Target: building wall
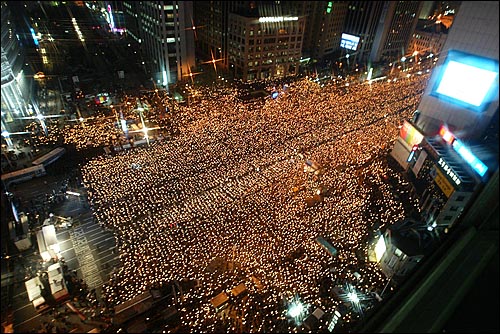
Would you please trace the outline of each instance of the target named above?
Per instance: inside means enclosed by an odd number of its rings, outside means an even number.
[[[319,60],[332,54],[340,49],[340,41],[348,6],[348,1],[309,1],[301,2],[297,1],[291,3],[294,5],[293,10],[294,15],[302,16],[306,16],[306,21],[302,53],[304,58],[309,57]]]
[[[453,49],[499,61],[499,43],[498,39],[499,25],[499,2],[481,1],[475,2],[463,1],[450,30],[445,44],[418,108],[420,115],[416,125],[428,136],[437,133],[440,125],[445,123],[456,133],[460,133],[462,139],[474,139],[482,136],[498,108],[498,92],[485,112],[475,112],[441,100],[429,94],[436,83],[438,73],[444,62],[448,51]]]
[[[462,213],[469,202],[473,194],[472,192],[463,192],[455,191],[450,197],[442,209],[437,218],[437,224],[442,225],[451,226],[455,223]]]
[[[386,245],[386,250],[379,263],[380,268],[386,276],[386,277],[391,278],[395,276],[403,276],[412,270],[423,257],[423,255],[409,256],[405,254],[392,243],[388,233],[387,231],[385,235]]]
[[[229,25],[228,52],[229,62],[234,68],[234,76],[245,81],[260,79],[282,77],[293,74],[297,74],[300,60],[305,23],[305,17],[296,17],[292,20],[280,22],[259,22],[259,18],[253,17],[246,17],[236,14],[231,13],[229,16]]]
[[[126,34],[136,41],[137,43],[141,42],[140,34],[139,17],[139,6],[140,2],[136,1],[124,1],[123,4],[124,15],[126,30]]]
[[[447,33],[436,33],[421,31],[415,31],[410,41],[407,53],[412,55],[416,50],[420,55],[424,55],[426,53],[431,53],[435,55],[440,54],[443,48],[447,38]]]
[[[138,3],[128,2],[124,5],[126,18],[131,25],[126,27],[131,36],[141,44],[141,51],[150,70],[154,83],[166,87],[186,78],[195,64],[194,35],[192,28],[193,6],[193,1],[143,1]]]
[[[423,5],[423,1],[388,1],[384,3],[383,12],[380,17],[375,38],[375,42],[371,51],[371,60],[376,62],[381,60],[390,61],[398,60],[403,56],[407,54],[408,46],[418,21],[419,15]]]
[[[387,10],[388,1],[349,1],[343,32],[360,37],[360,43],[356,52],[349,51],[350,55],[349,59],[352,64],[359,63],[367,63],[375,59],[371,57],[372,49],[376,46],[377,38],[377,31],[387,24],[384,18],[384,14]],[[381,37],[381,33],[379,33],[379,38]],[[345,54],[345,50],[342,52]]]
[[[251,1],[193,1],[194,23],[196,27],[196,33],[195,42],[201,58],[205,60],[217,59],[222,60],[216,64],[228,68],[228,23],[229,13],[244,9],[255,8],[255,3]]]
[[[423,4],[421,1],[397,1],[394,12],[392,13],[392,17],[390,29],[386,37],[382,52],[382,56],[386,58],[398,59],[399,55],[403,52],[403,55],[408,54],[408,46],[418,21],[419,14]]]
[[[25,53],[23,48],[21,48],[14,18],[7,2],[3,1],[1,4],[1,23],[2,27],[1,32],[1,95],[1,104],[2,114],[1,118],[2,130],[6,130],[12,132],[17,131],[22,124],[18,119],[16,122],[16,117],[24,116],[28,116],[27,105],[25,99],[29,95],[27,91],[29,89],[23,76],[24,57]]]

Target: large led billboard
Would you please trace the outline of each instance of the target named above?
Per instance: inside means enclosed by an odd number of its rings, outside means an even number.
[[[341,38],[341,42],[340,47],[350,50],[357,50],[358,45],[359,43],[360,37],[344,33],[342,33]]]
[[[431,95],[454,104],[479,112],[484,111],[495,97],[498,90],[498,61],[454,50],[450,50],[437,78],[436,83],[431,91]]]

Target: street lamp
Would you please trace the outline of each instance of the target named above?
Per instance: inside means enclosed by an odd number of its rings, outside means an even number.
[[[408,59],[404,56],[400,59],[403,65],[403,71],[407,70],[406,69],[405,64],[406,59]]]

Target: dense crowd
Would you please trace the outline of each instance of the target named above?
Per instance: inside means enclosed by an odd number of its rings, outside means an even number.
[[[377,231],[405,217],[403,205],[389,179],[397,179],[401,190],[406,183],[387,163],[387,158],[403,120],[411,117],[427,84],[428,74],[393,81],[345,85],[328,84],[323,87],[305,78],[283,87],[267,87],[281,92],[277,99],[267,98],[243,103],[233,88],[198,88],[201,98],[188,106],[180,106],[175,121],[181,133],[170,140],[155,141],[150,145],[95,158],[82,167],[82,175],[94,213],[99,223],[116,231],[122,266],[102,290],[108,302],[120,304],[163,282],[186,278],[199,280],[202,286],[184,295],[192,309],[183,315],[183,325],[191,330],[212,331],[220,329],[209,300],[222,291],[229,290],[244,279],[250,292],[248,303],[244,307],[242,327],[247,331],[291,330],[293,326],[285,318],[282,301],[289,295],[297,295],[307,304],[331,310],[332,297],[323,298],[320,293],[321,282],[328,276],[333,282],[354,280],[352,274],[357,271],[364,279],[355,285],[362,292],[381,291],[387,281],[375,263],[367,261],[369,238]],[[331,256],[314,240],[320,236],[329,241],[338,251],[338,256]],[[207,270],[214,261],[233,263],[235,270],[222,272]],[[250,283],[250,276],[261,282],[262,286]],[[315,170],[304,169],[311,162],[316,166]]]

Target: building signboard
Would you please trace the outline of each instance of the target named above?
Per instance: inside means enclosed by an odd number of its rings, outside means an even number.
[[[453,170],[445,161],[441,156],[438,161],[438,164],[442,169],[450,178],[456,185],[460,185],[461,183],[461,181],[457,174],[453,171]]]
[[[447,179],[442,172],[438,169],[436,169],[436,175],[434,180],[439,187],[448,198],[449,198],[454,191],[455,189],[452,185]]]
[[[422,150],[416,162],[412,168],[413,171],[415,175],[418,175],[422,167],[424,162],[426,159],[428,154],[427,153],[425,150]]]
[[[400,136],[408,146],[408,149],[411,149],[414,145],[419,144],[420,144],[424,137],[412,124],[405,120],[400,130]]]

